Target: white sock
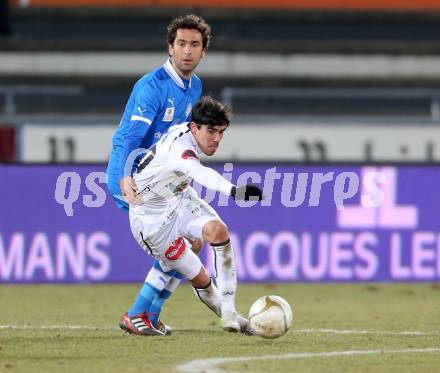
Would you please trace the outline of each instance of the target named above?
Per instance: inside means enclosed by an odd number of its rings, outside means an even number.
[[[205,288],[199,288],[193,287],[195,293],[201,301],[213,311],[217,316],[221,317],[222,303],[222,297],[214,283],[210,279],[210,284]]]
[[[165,290],[169,291],[170,293],[174,293],[174,292],[177,288],[179,285],[181,281],[181,278],[172,277],[169,281],[165,288]]]
[[[166,272],[161,271],[154,267],[152,267],[148,273],[145,282],[151,285],[155,288],[160,292],[161,291],[167,286],[172,277],[165,273]]]
[[[218,289],[223,298],[222,307],[222,311],[234,312],[236,311],[235,304],[235,295],[237,287],[237,279],[234,255],[230,240],[219,244],[211,244],[214,254],[214,266],[216,274],[215,278]]]

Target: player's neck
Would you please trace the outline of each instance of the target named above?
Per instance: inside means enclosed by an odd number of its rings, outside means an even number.
[[[193,72],[187,73],[186,74],[179,70],[174,67],[177,73],[182,79],[191,80],[191,78],[193,74]]]
[[[192,76],[194,71],[193,70],[189,72],[185,72],[181,70],[176,66],[175,65],[171,59],[171,64],[176,73],[182,78],[188,80],[190,80]]]

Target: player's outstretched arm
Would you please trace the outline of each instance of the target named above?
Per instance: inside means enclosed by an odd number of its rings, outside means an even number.
[[[178,162],[177,167],[179,171],[183,172],[200,184],[210,190],[217,191],[225,195],[231,196],[236,200],[242,200],[249,201],[262,200],[264,197],[260,188],[257,186],[250,184],[239,186],[232,184],[217,172],[211,168],[203,166],[198,160],[192,159],[194,160],[187,160]]]

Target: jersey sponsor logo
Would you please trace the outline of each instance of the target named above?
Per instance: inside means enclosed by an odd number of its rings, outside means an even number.
[[[196,154],[193,150],[189,149],[186,149],[182,154],[182,158],[185,159],[193,159],[197,160],[198,158]]]
[[[177,260],[182,255],[186,248],[185,240],[181,237],[173,242],[171,246],[167,249],[165,253],[165,257],[170,260]]]
[[[157,183],[158,182],[149,184],[140,191],[138,193],[139,196],[144,195],[150,192],[157,184]],[[137,172],[138,173],[143,170],[139,170],[139,166]]]
[[[167,227],[172,219],[173,219],[177,212],[175,211],[177,210],[172,210],[171,212],[167,214],[167,215],[164,219],[164,220],[161,224],[159,228],[159,231],[161,231],[166,227]]]

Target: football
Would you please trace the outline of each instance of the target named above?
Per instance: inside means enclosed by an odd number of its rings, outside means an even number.
[[[266,295],[256,300],[251,306],[249,312],[249,317],[250,327],[256,335],[258,335],[264,338],[271,338],[269,339],[277,338],[285,334],[292,324],[293,318],[292,310],[288,302],[279,296],[273,295]]]

